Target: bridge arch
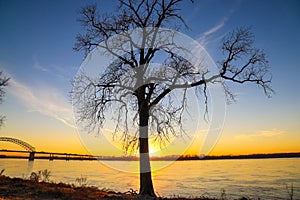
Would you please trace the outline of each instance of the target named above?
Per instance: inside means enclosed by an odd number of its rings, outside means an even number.
[[[0,137],[0,141],[9,142],[16,144],[22,147],[28,151],[33,152],[35,152],[35,147],[34,147],[26,142],[23,141],[15,138],[7,137]]]

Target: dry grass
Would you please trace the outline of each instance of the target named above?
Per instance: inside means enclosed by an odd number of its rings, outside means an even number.
[[[64,199],[81,200],[85,199],[92,200],[104,200],[108,199],[110,200],[114,199],[119,200],[119,199],[126,200],[134,200],[141,199],[138,195],[131,192],[123,193],[118,192],[101,190],[95,187],[87,187],[83,186],[79,187],[75,187],[74,185],[70,185],[62,183],[58,183],[40,182],[33,180],[26,180],[19,178],[11,178],[6,176],[0,175],[0,200],[5,199],[22,199],[31,200],[35,199],[52,200],[66,200]],[[191,198],[183,198],[179,197],[169,198],[160,197],[156,199],[163,200],[186,200]],[[202,197],[200,198],[193,198],[193,200],[213,200],[212,198]]]
[[[97,199],[135,199],[137,198],[128,194],[106,191],[102,191],[95,187],[76,187],[62,183],[58,183],[37,182],[30,180],[26,180],[18,178],[12,178],[5,176],[0,176],[0,198],[5,199],[51,199],[75,199],[73,200],[82,199],[92,199],[90,200]]]
[[[65,200],[67,199],[78,200],[134,200],[143,199],[135,192],[129,191],[125,193],[116,192],[108,190],[101,190],[95,187],[89,187],[85,186],[75,187],[77,186],[61,183],[57,183],[41,182],[34,180],[27,180],[19,178],[11,178],[0,174],[0,200],[4,199],[29,200]],[[191,198],[177,197],[175,196],[170,198],[158,197],[157,200],[218,200],[214,198],[205,197]],[[226,195],[224,190],[221,196],[220,200],[227,200]],[[250,200],[244,197],[239,200]]]

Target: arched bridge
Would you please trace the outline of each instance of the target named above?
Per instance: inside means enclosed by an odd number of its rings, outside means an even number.
[[[27,153],[25,154],[29,153],[29,158],[28,156],[29,161],[33,161],[35,159],[35,155],[37,154],[42,155],[49,155],[49,157],[45,156],[40,156],[36,158],[42,159],[49,158],[49,160],[66,158],[64,159],[68,160],[73,159],[80,160],[87,159],[92,160],[96,159],[94,157],[90,155],[86,155],[70,153],[57,153],[40,151],[36,152],[35,147],[34,147],[26,142],[23,141],[19,139],[8,137],[0,137],[0,143],[1,141],[6,142],[10,142],[18,145],[25,149],[27,151],[14,150],[0,149],[0,152],[8,152]],[[23,155],[22,158],[24,158]]]
[[[35,147],[34,147],[27,143],[21,140],[15,138],[5,137],[0,137],[0,141],[10,142],[18,145],[22,147],[28,151],[33,152],[35,152]]]

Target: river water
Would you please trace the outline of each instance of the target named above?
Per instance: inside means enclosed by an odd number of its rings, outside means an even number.
[[[196,197],[202,196],[219,197],[224,188],[227,198],[232,199],[244,196],[256,199],[289,199],[289,193],[293,184],[293,199],[300,199],[300,158],[287,158],[285,159],[261,159],[229,160],[182,161],[177,161],[166,167],[153,173],[153,178],[155,190],[159,196],[169,197],[171,196]],[[30,163],[26,160],[16,159],[0,159],[0,170],[5,169],[4,175],[15,177],[28,178],[31,172],[46,169],[51,171],[50,181],[77,184],[76,178],[86,178],[86,183],[91,186],[125,192],[131,189],[138,190],[139,184],[139,175],[135,173],[122,172],[111,168],[99,161],[72,161],[56,160],[52,161],[44,160],[36,160]],[[113,163],[113,165],[122,165],[134,168],[138,168],[138,162],[134,161],[108,161]],[[152,165],[159,164],[155,162],[164,162],[162,161],[153,161]]]

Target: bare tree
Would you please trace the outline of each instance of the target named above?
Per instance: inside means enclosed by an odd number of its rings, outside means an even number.
[[[5,92],[4,88],[8,85],[9,78],[4,76],[3,77],[3,73],[4,72],[0,71],[0,103],[2,103]],[[5,116],[0,115],[0,127],[3,126],[4,120],[5,120]]]
[[[191,61],[185,58],[177,52],[193,53],[190,49],[182,48],[174,40],[174,32],[163,28],[167,27],[177,30],[181,28],[188,28],[183,19],[178,13],[181,0],[148,0],[142,1],[120,0],[120,6],[115,14],[109,14],[99,15],[95,4],[87,6],[81,10],[80,22],[85,29],[85,34],[78,34],[74,50],[85,50],[87,57],[94,49],[101,48],[114,57],[114,61],[109,64],[104,72],[93,79],[83,71],[74,79],[73,103],[76,108],[77,122],[84,124],[87,132],[92,132],[105,124],[106,116],[113,105],[115,109],[113,118],[116,123],[114,134],[121,133],[125,151],[139,148],[140,160],[140,195],[155,197],[151,174],[149,151],[149,134],[162,144],[169,141],[171,137],[181,136],[184,132],[182,119],[187,106],[187,97],[186,92],[193,87],[198,93],[202,93],[207,105],[207,88],[208,84],[222,83],[228,98],[234,100],[234,96],[228,89],[226,82],[243,83],[252,82],[262,87],[266,95],[270,96],[272,92],[270,85],[271,81],[268,70],[268,64],[264,52],[253,47],[254,37],[248,28],[240,28],[230,33],[222,41],[222,51],[224,56],[217,73],[212,73],[206,65],[200,62],[198,66],[194,65]],[[165,57],[160,68],[156,69],[151,64],[158,57]],[[175,90],[181,90],[180,103],[173,103]],[[139,28],[139,43],[132,36],[136,28]],[[131,127],[136,127],[137,131],[130,135]]]

